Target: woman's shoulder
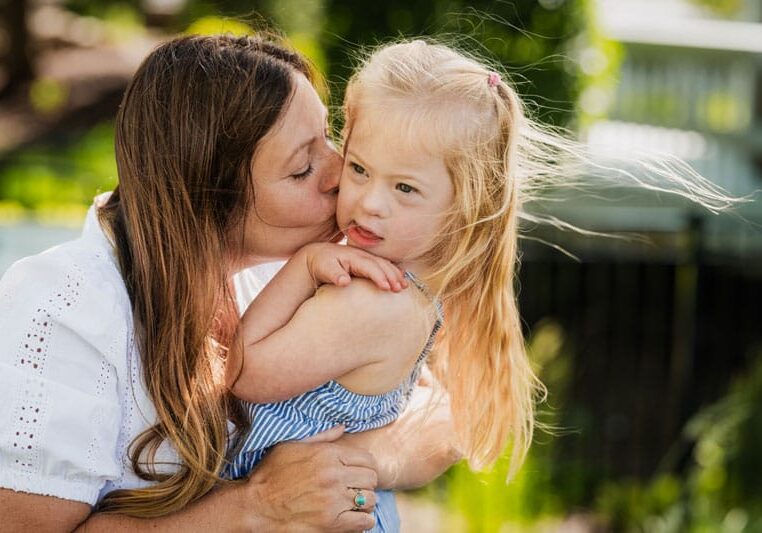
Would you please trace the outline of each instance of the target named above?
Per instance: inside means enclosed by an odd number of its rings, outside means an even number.
[[[129,357],[132,343],[131,313],[124,283],[108,247],[85,232],[82,237],[18,261],[9,268],[0,281],[0,391],[0,486],[31,493],[51,495],[93,504],[106,481],[118,478],[121,470],[118,440],[124,418],[121,388],[130,380]]]
[[[48,341],[48,352],[56,351],[55,346],[67,345],[55,342],[63,338],[77,338],[104,354],[110,351],[115,339],[123,339],[131,328],[131,313],[129,299],[125,285],[108,242],[85,230],[80,238],[56,246],[36,255],[24,258],[14,263],[0,279],[0,330],[7,332],[0,342],[4,347],[0,360],[7,363],[8,354],[20,347],[28,348],[33,339],[41,337]]]
[[[102,319],[108,319],[100,313],[105,310],[116,311],[130,305],[123,278],[110,251],[83,237],[58,245],[36,255],[26,257],[17,261],[5,272],[0,280],[0,294],[5,312],[18,311],[34,303],[43,304],[50,311],[55,310],[66,314],[94,313]]]

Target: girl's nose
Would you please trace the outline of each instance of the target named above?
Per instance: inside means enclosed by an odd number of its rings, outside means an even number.
[[[368,184],[360,202],[363,210],[370,216],[383,217],[387,216],[388,212],[388,205],[384,197],[383,192],[380,187]]]

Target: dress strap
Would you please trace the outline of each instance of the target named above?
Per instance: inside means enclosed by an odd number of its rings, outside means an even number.
[[[444,321],[444,312],[442,303],[440,299],[433,296],[424,282],[416,277],[412,272],[406,270],[403,275],[414,284],[434,305],[437,313],[437,322],[440,322],[439,327]]]

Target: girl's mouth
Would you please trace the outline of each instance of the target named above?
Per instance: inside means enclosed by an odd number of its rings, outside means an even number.
[[[378,244],[383,239],[371,231],[360,226],[352,224],[348,229],[347,234],[348,238],[360,245],[367,246],[372,246]]]

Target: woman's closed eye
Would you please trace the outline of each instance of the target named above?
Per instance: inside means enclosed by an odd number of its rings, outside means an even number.
[[[293,178],[297,180],[303,180],[310,176],[315,168],[310,164],[305,168],[307,169],[302,172],[295,174],[292,175]]]

